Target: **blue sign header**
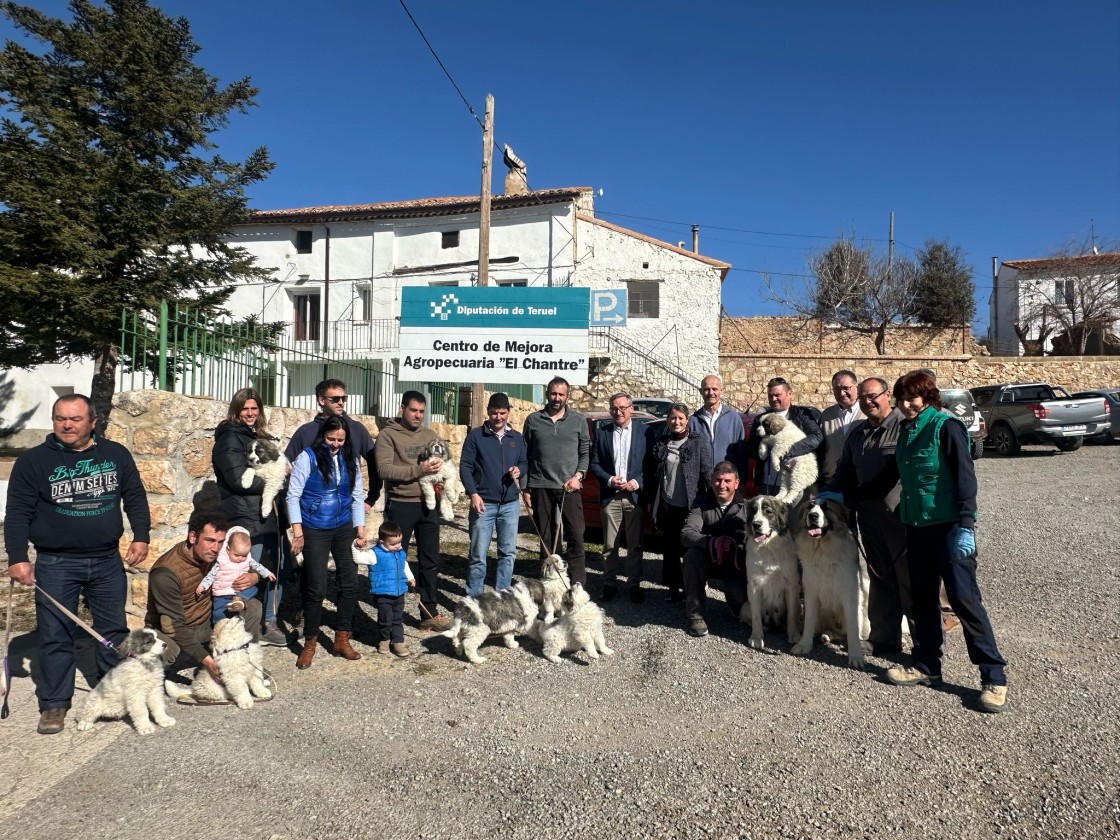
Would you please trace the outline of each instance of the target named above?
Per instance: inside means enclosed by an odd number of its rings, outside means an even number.
[[[590,310],[590,289],[584,288],[562,287],[434,287],[417,286],[402,288],[400,327],[405,328],[446,328],[458,330],[487,328],[587,330]]]

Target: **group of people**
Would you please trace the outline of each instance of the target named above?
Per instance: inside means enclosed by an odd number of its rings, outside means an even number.
[[[292,466],[283,503],[262,509],[265,481],[247,460],[251,442],[265,436],[264,402],[250,387],[233,394],[226,419],[216,428],[212,459],[221,503],[194,509],[185,538],[151,565],[145,624],[163,635],[168,673],[201,666],[221,679],[208,648],[212,625],[225,615],[239,614],[260,643],[286,645],[289,641],[276,622],[276,606],[284,586],[296,578],[293,558],[300,554],[303,639],[296,667],[309,668],[318,648],[330,557],[334,558],[338,590],[331,653],[351,661],[362,656],[350,643],[360,584],[355,552],[367,548],[366,515],[383,492],[386,512],[371,554],[369,584],[378,612],[379,652],[409,655],[403,637],[404,592],[418,591],[420,628],[441,631],[449,623],[438,607],[440,513],[422,504],[419,479],[442,471],[440,460],[420,458],[436,436],[424,423],[426,398],[415,390],[402,395],[401,413],[374,437],[345,411],[345,384],[332,378],[316,386],[319,414],[293,434],[285,453]],[[727,604],[737,613],[747,598],[744,566],[730,556],[745,549],[747,497],[772,493],[781,481],[772,464],[758,457],[759,421],[724,404],[722,379],[712,374],[701,382],[699,408],[673,403],[664,423],[635,424],[630,394],[618,393],[609,398],[610,420],[590,432],[585,416],[568,405],[570,384],[559,376],[547,384],[545,406],[526,417],[521,433],[511,427],[508,396],[492,394],[484,424],[469,431],[460,457],[459,474],[469,498],[470,554],[466,590],[471,597],[483,592],[490,543],[497,536],[495,588],[510,587],[522,503],[529,509],[542,554],[562,553],[572,582],[587,583],[582,486],[589,471],[598,479],[604,562],[600,600],[611,601],[625,582],[631,602],[643,603],[645,518],[662,533],[662,582],[669,602],[684,603],[686,631],[696,637],[708,634],[704,613],[708,579],[721,578]],[[781,376],[767,382],[767,412],[779,413],[805,433],[779,466],[796,457],[816,457],[821,467],[815,496],[845,502],[861,539],[870,573],[870,643],[877,654],[900,653],[904,619],[913,641],[911,664],[888,669],[886,678],[899,686],[940,683],[945,627],[941,599],[953,610],[982,681],[981,708],[1000,712],[1008,698],[1005,668],[976,581],[976,484],[965,427],[942,411],[933,372],[914,370],[893,383],[843,370],[832,376],[834,404],[823,411],[792,404],[793,387]],[[35,588],[40,650],[39,733],[62,732],[74,690],[74,639],[79,595],[89,605],[94,630],[115,644],[125,637],[125,567],[147,559],[151,517],[140,476],[129,450],[94,433],[97,417],[88,397],[62,396],[52,408],[53,434],[17,459],[10,478],[5,535],[10,577]],[[112,649],[97,647],[99,676],[116,664]],[[122,559],[118,546],[124,531],[123,509],[134,537]],[[417,557],[415,578],[405,558],[411,544]],[[284,519],[290,524],[291,543],[280,536]]]

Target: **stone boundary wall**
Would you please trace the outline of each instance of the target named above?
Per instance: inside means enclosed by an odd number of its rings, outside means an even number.
[[[782,376],[792,383],[795,402],[823,408],[833,403],[830,379],[836,370],[851,369],[861,377],[878,376],[892,384],[900,375],[918,368],[930,368],[936,371],[939,384],[945,387],[969,388],[1018,381],[1042,381],[1065,388],[1070,392],[1120,386],[1120,357],[1009,357],[957,355],[911,356],[785,354],[772,355],[722,354],[720,361],[720,371],[725,383],[725,400],[743,410],[766,408],[766,383],[771,377]]]
[[[142,625],[147,600],[147,574],[157,558],[184,538],[195,495],[213,475],[211,461],[214,429],[227,416],[228,402],[204,397],[192,397],[156,390],[139,390],[120,393],[114,397],[114,409],[105,433],[107,437],[126,446],[132,452],[147,493],[152,520],[152,531],[149,555],[143,564],[128,569],[129,591],[126,608],[130,627]],[[314,412],[298,409],[266,407],[267,431],[284,445],[297,428],[313,418]],[[449,441],[458,461],[467,427],[447,424],[432,424],[436,434]],[[379,431],[379,420],[368,416],[354,416],[376,437]],[[122,554],[132,538],[127,532],[121,544]],[[526,402],[520,411],[531,410],[536,407]],[[363,480],[369,480],[363,463]],[[381,427],[390,421],[382,419]]]
[[[878,355],[872,337],[817,320],[791,316],[756,316],[752,317],[725,317],[720,320],[720,355],[777,355],[788,354],[836,356],[853,355]],[[890,355],[900,357],[919,356],[986,355],[986,351],[973,338],[968,328],[945,329],[908,325],[889,326],[886,335],[886,350]]]

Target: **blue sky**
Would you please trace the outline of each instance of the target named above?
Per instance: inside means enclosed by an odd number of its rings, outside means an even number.
[[[976,274],[979,331],[986,325],[992,259],[1038,258],[1089,232],[1091,219],[1101,242],[1120,238],[1120,5],[1113,0],[906,3],[892,2],[604,2],[528,3],[405,0],[418,22],[479,116],[488,91],[496,96],[496,141],[510,144],[527,163],[531,188],[589,185],[604,192],[595,204],[600,217],[668,241],[691,240],[690,224],[700,224],[701,252],[734,264],[724,286],[724,304],[733,315],[777,312],[763,297],[760,271],[804,275],[806,254],[846,232],[885,248],[889,213],[894,210],[896,248],[905,255],[932,236],[961,246]],[[395,0],[309,3],[280,0],[169,0],[156,4],[191,21],[202,67],[226,81],[248,74],[260,89],[257,109],[235,119],[220,138],[222,155],[237,156],[265,144],[278,167],[251,195],[254,208],[354,203],[477,193],[482,132]],[[38,8],[64,16],[64,2],[40,0]],[[500,157],[494,187],[501,190]]]

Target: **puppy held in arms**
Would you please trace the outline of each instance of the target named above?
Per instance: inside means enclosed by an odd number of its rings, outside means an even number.
[[[254,641],[240,615],[220,620],[213,628],[211,647],[223,685],[214,680],[206,667],[199,667],[189,687],[170,681],[165,682],[166,692],[177,699],[189,698],[201,705],[225,704],[233,701],[241,709],[252,709],[255,699],[266,700],[271,699],[272,693],[267,684],[263,666],[263,654],[260,644]]]
[[[858,549],[853,535],[847,524],[847,508],[835,502],[810,500],[799,507],[798,528],[794,540],[797,556],[802,563],[805,611],[804,629],[800,642],[794,646],[791,652],[798,655],[808,655],[811,651],[816,633],[841,629],[846,635],[849,664],[860,669],[866,666],[860,640],[868,638],[870,631],[867,609],[869,581],[859,562]]]
[[[420,454],[418,462],[423,464],[441,460],[443,465],[437,473],[423,475],[419,481],[424,508],[431,511],[437,507],[436,488],[440,488],[439,499],[440,517],[445,520],[454,520],[454,506],[460,499],[457,469],[453,461],[450,447],[445,441],[437,439],[428,445]]]
[[[272,509],[273,502],[284,486],[288,472],[288,461],[273,441],[263,438],[256,438],[247,445],[246,456],[249,467],[242,475],[241,484],[243,489],[249,489],[258,475],[263,480],[264,488],[262,495],[261,514],[266,520]]]
[[[818,474],[818,465],[815,455],[811,453],[787,460],[783,468],[782,460],[794,445],[805,438],[805,434],[791,421],[775,413],[766,413],[759,419],[759,459],[769,462],[770,469],[778,478],[779,492],[774,495],[780,501],[790,504],[795,503],[803,492],[816,481]]]
[[[482,664],[487,658],[478,654],[479,647],[489,636],[501,636],[507,648],[519,648],[516,635],[529,635],[538,614],[538,608],[528,587],[520,580],[510,588],[499,592],[487,589],[476,599],[468,596],[455,610],[451,627],[439,635],[451,638],[455,652],[464,654],[471,663]]]
[[[591,660],[597,660],[601,654],[605,656],[613,655],[613,651],[606,644],[604,632],[604,617],[601,608],[594,604],[581,584],[576,582],[565,595],[563,601],[564,614],[550,623],[538,620],[534,625],[533,633],[541,642],[544,656],[548,661],[558,665],[562,660],[560,654],[583,650]]]
[[[162,654],[166,646],[152,629],[139,629],[131,632],[120,646],[121,661],[105,675],[91,692],[76,722],[77,729],[83,731],[91,729],[95,721],[102,718],[118,719],[129,716],[138,735],[146,735],[155,731],[155,726],[170,727],[176,722],[166,711],[164,694]]]

